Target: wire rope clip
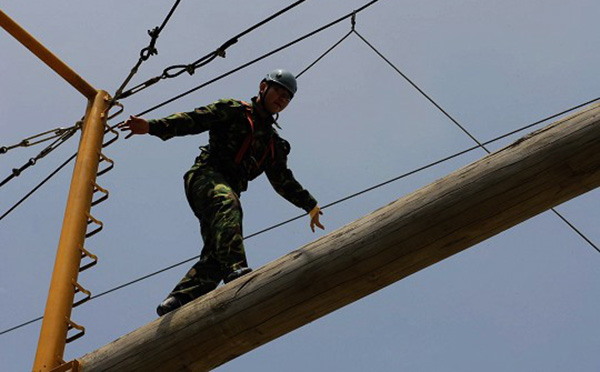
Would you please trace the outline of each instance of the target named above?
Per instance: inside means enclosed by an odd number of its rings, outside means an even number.
[[[87,219],[88,217],[87,223],[89,226],[92,222],[93,223],[99,226],[98,227],[92,231],[87,233],[86,232],[85,238],[88,238],[96,234],[102,230],[103,228],[103,223],[100,221],[94,218],[90,213],[86,213]]]
[[[104,195],[97,199],[91,202],[91,206],[94,206],[99,204],[108,199],[109,195],[109,192],[105,189],[99,186],[95,181],[91,181],[91,182],[93,186],[93,193],[100,192],[104,194]]]
[[[74,341],[84,336],[85,332],[85,327],[82,326],[77,324],[70,319],[66,317],[67,327],[67,332],[73,329],[75,329],[79,331],[78,333],[70,337],[66,337],[66,343],[69,343]]]
[[[75,289],[74,294],[80,293],[84,293],[85,297],[78,301],[73,303],[73,308],[74,308],[88,301],[91,297],[91,293],[90,291],[86,289],[73,279],[72,283]]]
[[[82,272],[96,265],[98,261],[98,257],[95,255],[89,252],[85,247],[82,246],[78,248],[81,250],[81,258],[82,260],[87,257],[88,258],[92,260],[92,261],[86,264],[85,264],[79,268],[79,272]]]

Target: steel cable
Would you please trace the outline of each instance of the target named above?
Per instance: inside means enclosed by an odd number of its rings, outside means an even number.
[[[215,50],[207,54],[194,62],[187,64],[172,65],[164,69],[162,74],[149,79],[142,83],[128,90],[115,96],[115,99],[125,98],[137,93],[155,84],[164,79],[174,78],[186,72],[192,76],[197,69],[206,65],[218,57],[225,57],[227,49],[238,42],[240,38],[278,17],[306,1],[307,0],[299,0],[243,31],[225,42]]]
[[[479,148],[483,148],[487,145],[528,129],[592,103],[599,101],[600,97],[594,99],[562,111],[497,137],[484,143],[480,143],[476,138],[471,136],[460,124],[456,124],[475,141],[478,145],[466,149],[393,178],[335,201],[323,206],[323,210],[389,184],[455,158]],[[286,45],[275,50],[195,88],[138,114],[140,116],[148,113],[219,80],[263,59],[338,23],[378,1],[374,0],[356,11],[341,18]],[[199,258],[198,255],[159,270],[110,289],[90,298],[94,299],[103,296],[167,271]],[[244,239],[248,239],[297,220],[306,216],[305,213],[292,218],[246,236]],[[318,59],[297,75],[299,77],[344,40],[354,31],[347,34],[331,48],[322,55]],[[40,320],[44,317],[39,317],[0,332],[0,336]],[[411,81],[413,86],[428,98],[434,105],[439,106]],[[60,167],[62,168],[78,154],[74,155]],[[42,182],[45,182],[57,172],[59,168]],[[7,215],[10,211],[1,216],[0,220]],[[441,111],[445,113],[442,108],[438,107]],[[455,121],[446,113],[454,123]],[[567,225],[572,225],[566,220]]]
[[[358,9],[339,18],[326,25],[319,28],[291,42],[280,47],[234,69],[185,92],[156,105],[137,114],[136,116],[142,116],[188,95],[196,91],[212,84],[236,72],[262,60],[287,48],[327,29],[343,21],[364,10],[380,0],[373,0]],[[34,193],[30,192],[14,206],[1,217],[3,218],[15,209],[16,207]],[[58,171],[55,171],[46,179],[34,189],[35,192],[44,183],[48,181],[48,179],[55,175]],[[62,169],[65,165],[76,157],[77,153],[75,153],[59,168]],[[109,128],[114,129],[121,123],[117,123]]]
[[[164,28],[168,22],[178,6],[181,0],[176,0],[176,1],[167,15],[160,26],[148,31],[148,33],[151,38],[149,45],[140,51],[140,56],[136,64],[132,68],[129,74],[117,90],[113,97],[112,101],[114,102],[120,97],[123,90],[129,82],[134,76],[143,62],[149,59],[150,56],[158,54],[158,50],[157,50],[155,45],[160,33]]]
[[[476,145],[453,154],[433,162],[367,188],[324,205],[322,209],[326,209],[369,192],[423,171],[463,155],[480,148]],[[483,145],[488,145],[530,128],[548,121],[589,104],[600,101],[600,97],[594,99],[539,120],[497,137],[483,143]],[[152,277],[164,272],[175,268],[199,258],[199,254],[177,263],[117,286],[91,297],[93,299],[106,295]],[[244,239],[246,240],[298,220],[306,216],[306,214],[301,214],[289,219],[248,235]],[[0,334],[2,335],[26,326],[42,319],[44,317],[39,317],[4,330]],[[71,157],[63,166],[72,159]]]
[[[51,144],[45,148],[34,157],[30,158],[29,161],[19,168],[13,168],[12,173],[0,182],[0,188],[6,184],[13,179],[21,175],[22,172],[35,165],[40,160],[49,154],[68,140],[80,128],[79,124],[70,128],[69,128],[62,131],[58,139],[57,139]],[[47,140],[45,139],[34,143],[43,142]]]
[[[443,114],[457,126],[461,130],[471,138],[478,146],[489,154],[492,152],[488,149],[462,125],[449,114],[436,102],[402,72],[378,50],[359,33],[353,29],[353,32],[380,57],[391,67],[408,82],[428,100]],[[565,217],[554,208],[550,210],[555,214],[573,231],[578,235],[594,249],[600,254],[600,248],[595,244]]]

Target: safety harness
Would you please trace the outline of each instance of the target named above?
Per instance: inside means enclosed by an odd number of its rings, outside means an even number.
[[[246,110],[247,117],[250,127],[250,131],[243,142],[234,159],[236,164],[240,164],[246,153],[252,144],[254,140],[254,122],[251,115],[252,110],[252,106],[247,102],[241,101]],[[274,141],[273,136],[271,136],[269,144],[260,160],[257,162],[254,158],[257,168],[259,169],[266,159],[270,152],[272,161],[274,161],[275,156]]]

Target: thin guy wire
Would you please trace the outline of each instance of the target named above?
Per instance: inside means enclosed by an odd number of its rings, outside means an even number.
[[[149,45],[140,51],[140,56],[137,62],[131,70],[129,74],[117,90],[112,101],[114,102],[118,99],[122,92],[125,87],[138,71],[138,70],[142,63],[148,59],[151,55],[158,54],[155,44],[161,32],[164,28],[168,22],[178,6],[181,0],[176,0],[170,11],[164,20],[160,27],[147,31],[151,38]]]
[[[418,86],[407,76],[395,66],[384,56],[372,45],[359,33],[355,30],[352,31],[362,40],[391,67],[399,74],[420,93],[428,100],[441,112],[450,120],[456,125],[476,143],[483,149],[489,153],[489,151],[455,119],[447,112],[435,101]]]
[[[438,160],[368,188],[342,198],[328,204],[324,205],[322,209],[326,209],[371,191],[438,165],[480,148],[478,145],[471,147]],[[199,258],[199,254],[187,259],[118,286],[91,297],[90,299],[97,298],[139,282],[192,261]],[[589,101],[532,123],[515,130],[492,139],[482,144],[488,145],[524,130],[528,129],[535,125],[538,125],[581,107],[595,102],[600,101],[600,97]],[[249,239],[305,217],[307,214],[302,214],[281,222],[264,229],[251,234],[245,237],[244,240]],[[0,336],[33,323],[44,318],[39,317],[0,332]],[[63,164],[64,167],[72,158]]]
[[[80,128],[76,125],[63,132],[58,139],[57,139],[51,144],[45,148],[35,156],[29,159],[30,160],[21,167],[13,169],[12,174],[10,175],[0,182],[0,187],[4,186],[5,184],[19,176],[26,170],[32,166],[38,163],[37,162],[45,157],[72,137],[75,132]]]
[[[327,50],[312,63],[294,77],[298,80],[302,75],[319,62],[333,50],[338,46],[352,34],[352,31],[350,31],[332,46]]]
[[[163,272],[167,271],[191,261],[200,257],[195,256],[188,259],[147,275],[113,288],[94,296],[90,297],[90,300],[96,298],[103,296],[136,283],[144,280]],[[78,153],[75,153],[24,197],[17,203],[0,217],[0,221],[10,213],[56,174],[65,166],[76,157]],[[306,38],[324,30],[340,22],[349,17],[354,16],[359,12],[365,9],[380,0],[373,0],[355,11],[319,29],[315,32],[309,34],[284,47],[276,51],[282,50]],[[299,77],[312,67],[326,55],[345,40],[350,34],[350,32],[305,69],[297,76]],[[42,316],[0,332],[0,336],[43,319]],[[246,237],[248,239],[275,228],[291,222],[304,216],[302,215],[271,227],[262,231],[257,232]],[[143,115],[171,102],[171,100],[167,102],[138,114],[138,116]],[[249,64],[235,70],[232,73],[242,68],[249,66]],[[214,80],[204,85],[205,86],[218,80]],[[275,53],[269,53],[265,57]],[[114,129],[116,125],[110,128]],[[260,59],[255,60],[257,63]],[[171,13],[174,11],[174,7]]]
[[[196,91],[214,83],[230,75],[274,54],[329,28],[362,11],[380,0],[373,0],[353,12],[343,16],[334,21],[303,36],[283,46],[278,48],[232,70],[194,88],[160,103],[136,115],[137,116],[142,116],[175,101]],[[16,205],[1,217],[3,218],[15,209]],[[32,192],[16,204],[20,204],[32,194]],[[77,153],[75,153],[66,163],[70,162],[76,157]],[[120,122],[110,127],[110,129],[116,128]],[[49,177],[53,176],[58,172],[53,172]],[[33,190],[37,190],[41,184]],[[63,164],[61,168],[65,166],[67,164]],[[44,183],[48,180],[47,178]]]
[[[119,95],[119,98],[125,98],[137,93],[155,84],[164,79],[174,78],[186,72],[188,72],[192,76],[198,68],[202,67],[211,62],[218,57],[225,57],[226,49],[238,42],[240,38],[269,22],[287,12],[306,1],[307,0],[299,0],[254,25],[228,40],[215,50],[202,57],[194,62],[187,64],[172,65],[164,69],[161,75],[155,76]],[[170,72],[175,70],[177,72]]]
[[[77,152],[68,159],[51,173],[35,187],[20,200],[8,210],[0,217],[0,221],[3,219],[18,207],[22,203],[27,199],[42,186],[61,170],[77,156]]]
[[[68,131],[73,129],[78,125],[76,125],[66,128],[61,127],[46,131],[26,138],[14,145],[4,146],[0,147],[0,154],[4,154],[13,149],[21,147],[30,147],[34,145],[49,141],[55,138],[60,137]],[[33,140],[48,134],[53,133],[52,135],[32,142],[31,140]]]
[[[136,116],[141,116],[153,111],[188,95],[196,91],[214,83],[222,79],[239,71],[292,46],[329,28],[343,21],[364,10],[380,0],[372,0],[372,1],[364,5],[358,9],[335,20],[330,23],[312,31],[297,39],[273,50],[255,59],[237,67],[221,75],[180,94],[175,96],[140,113]]]
[[[362,40],[378,55],[390,66],[406,80],[436,107],[465,133],[484,150],[489,154],[492,152],[481,143],[464,127],[451,116],[422,90],[403,73],[391,62],[360,34],[355,30],[352,31]],[[552,213],[553,212],[564,222],[578,235],[593,248],[600,254],[600,249],[585,235],[562,215],[554,208],[551,208]]]
[[[429,164],[371,187],[350,195],[328,204],[321,209],[325,209],[386,185],[450,160],[479,148],[485,148],[484,146],[518,133],[525,130],[572,111],[600,100],[599,97],[570,108],[507,133],[481,144],[475,138],[474,140],[479,144]],[[182,265],[200,257],[198,255],[175,264],[108,290],[90,298],[91,299],[97,298],[126,287]],[[304,217],[305,213],[249,235],[244,238],[245,240],[269,231]],[[0,332],[0,336],[43,319],[43,317],[39,317],[29,321]],[[27,197],[48,180],[77,155],[76,153],[32,191]],[[143,112],[140,116],[166,104],[172,102],[173,99],[156,107]],[[352,15],[351,14],[336,21],[334,24]],[[314,63],[298,75],[299,76],[315,64]],[[11,209],[0,218],[0,220],[10,213]],[[25,199],[22,199],[17,205],[21,203]],[[367,6],[377,1],[370,2]],[[242,68],[237,68],[234,72]],[[563,218],[559,213],[559,217]],[[564,221],[570,225],[568,221]],[[340,41],[335,46],[339,45]]]

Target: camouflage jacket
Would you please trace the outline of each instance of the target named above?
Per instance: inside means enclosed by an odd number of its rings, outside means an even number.
[[[184,113],[178,113],[162,119],[149,120],[150,134],[165,140],[175,137],[209,132],[209,145],[201,147],[202,153],[197,157],[193,166],[186,174],[186,178],[194,172],[201,171],[205,167],[211,167],[225,176],[233,189],[240,193],[246,190],[249,181],[254,179],[264,172],[274,189],[287,200],[305,211],[310,211],[317,203],[313,196],[300,185],[287,165],[287,156],[290,151],[290,145],[286,140],[282,139],[273,127],[274,120],[261,118],[256,112],[255,106],[256,102],[253,97],[251,109],[239,101],[231,99],[220,100],[212,104]],[[240,150],[248,139],[248,133],[252,133],[250,143],[240,160]],[[254,125],[253,131],[247,114],[250,114]]]

